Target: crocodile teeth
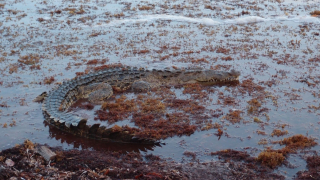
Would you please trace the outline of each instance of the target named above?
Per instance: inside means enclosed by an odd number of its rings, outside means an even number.
[[[56,117],[53,118],[54,122],[58,122],[60,119]]]

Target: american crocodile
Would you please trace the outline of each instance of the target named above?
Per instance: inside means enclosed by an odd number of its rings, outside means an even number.
[[[112,88],[126,89],[131,88],[136,91],[143,91],[153,87],[164,85],[177,85],[189,83],[208,83],[213,84],[225,82],[237,81],[241,72],[233,70],[229,72],[222,71],[208,70],[147,70],[142,68],[130,67],[119,67],[115,68],[111,68],[92,73],[87,74],[62,83],[55,89],[48,93],[45,92],[38,97],[45,97],[42,107],[43,113],[47,122],[64,131],[83,137],[99,139],[107,141],[130,142],[137,142],[149,144],[158,143],[151,139],[138,139],[125,128],[119,131],[112,128],[107,128],[98,124],[91,125],[86,125],[87,120],[70,113],[66,110],[75,102],[81,98],[88,98],[92,101],[98,101],[109,98],[113,92]]]

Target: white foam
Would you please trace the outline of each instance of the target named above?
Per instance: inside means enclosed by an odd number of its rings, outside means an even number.
[[[286,16],[277,16],[273,18],[273,20],[286,21],[288,21],[290,17]]]
[[[316,17],[308,16],[300,16],[293,18],[293,21],[301,23],[320,23],[320,19]]]
[[[192,18],[183,16],[179,16],[162,14],[157,14],[159,15],[140,15],[134,18],[129,19],[115,20],[112,21],[106,24],[103,24],[94,26],[94,27],[103,26],[115,26],[123,24],[127,24],[131,23],[132,24],[136,23],[153,21],[158,20],[168,20],[180,22],[186,22],[203,24],[205,25],[212,26],[217,25],[222,23],[209,18]]]
[[[198,23],[208,25],[210,26],[215,25],[221,24],[221,22],[215,21],[213,19],[207,18],[194,18],[182,16],[178,16],[170,15],[161,14],[159,15],[152,15],[138,16],[138,18],[145,18],[146,21],[159,20],[169,20],[181,22],[185,22]]]
[[[272,19],[268,19],[257,16],[247,16],[249,17],[236,18],[238,19],[225,20],[225,23],[230,24],[240,24],[255,23],[269,21]]]
[[[50,17],[46,16],[42,18],[45,20],[50,20],[52,18]]]
[[[318,24],[320,23],[320,19],[316,17],[308,16],[287,16],[281,15],[283,16],[277,16],[273,17],[273,19],[271,20],[278,21],[291,21],[299,23],[314,23]]]
[[[158,14],[154,15],[142,15],[136,16],[132,18],[118,20],[114,20],[106,24],[102,24],[96,25],[93,27],[108,26],[115,26],[125,24],[130,24],[147,22],[159,20],[167,20],[181,22],[185,22],[203,24],[203,25],[212,26],[223,24],[238,24],[257,23],[271,21],[291,21],[299,23],[307,22],[308,23],[320,23],[320,19],[315,17],[307,16],[298,16],[294,17],[290,16],[275,16],[263,18],[264,17],[254,16],[250,16],[232,19],[218,21],[213,19],[207,18],[195,18],[183,16],[170,15],[162,14]]]

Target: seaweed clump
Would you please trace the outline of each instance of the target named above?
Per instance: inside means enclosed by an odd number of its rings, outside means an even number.
[[[257,173],[249,166],[240,162],[236,163],[231,162],[226,165],[221,162],[191,163],[177,163],[171,160],[169,161],[151,154],[143,156],[138,152],[129,152],[123,153],[119,151],[107,152],[103,151],[81,150],[74,149],[70,150],[64,150],[60,147],[47,147],[58,155],[51,162],[46,162],[43,157],[31,150],[27,151],[24,146],[20,145],[0,152],[0,164],[2,168],[0,170],[0,179],[88,179],[272,179],[285,179],[282,175],[275,174],[262,171],[257,171],[262,173]],[[192,157],[197,154],[187,151],[183,154]],[[15,163],[11,166],[7,166],[5,162],[10,160]]]
[[[249,79],[243,80],[239,87],[238,86],[239,91],[243,94],[251,94],[255,92],[261,92],[263,93],[265,89],[265,87],[263,87],[253,82],[253,78],[251,78]]]
[[[19,60],[18,58],[18,62],[19,62],[26,65],[33,65],[39,63],[40,59],[40,56],[38,55],[29,54],[31,55],[20,56]]]
[[[257,159],[257,161],[261,162],[262,164],[267,166],[273,169],[274,168],[281,165],[284,161],[285,160],[285,156],[281,153],[273,150],[268,149],[260,153]]]
[[[257,114],[258,111],[261,106],[261,104],[258,99],[254,98],[255,99],[252,99],[247,102],[250,106],[249,106],[247,111],[249,115],[250,114]]]
[[[140,103],[141,109],[143,113],[157,113],[164,112],[166,108],[166,107],[159,99],[149,98],[144,101],[145,102]]]
[[[307,157],[307,161],[306,159],[308,171],[299,171],[297,174],[297,179],[305,180],[314,179],[320,179],[320,174],[317,172],[319,172],[320,164],[320,155],[319,157],[316,153],[315,155]]]
[[[150,138],[158,140],[161,139],[165,139],[169,137],[186,135],[190,135],[194,133],[196,131],[197,127],[198,126],[192,125],[191,125],[187,122],[183,122],[183,120],[175,122],[172,122],[170,118],[166,119],[160,118],[161,119],[156,119],[154,115],[135,113],[133,117],[133,121],[140,127],[141,131],[136,133],[135,135],[140,138]]]
[[[272,169],[271,169],[267,166],[261,166],[259,162],[258,163],[257,158],[250,156],[249,152],[243,151],[239,151],[231,149],[226,149],[219,151],[215,152],[211,152],[210,155],[215,156],[216,154],[219,158],[220,159],[224,159],[227,163],[228,161],[229,167],[233,167],[235,173],[241,172],[246,169],[250,169],[251,170],[260,178],[257,179],[286,179],[282,176],[277,174],[270,173],[274,170]],[[242,177],[238,179],[256,179],[256,177],[254,178],[249,178],[251,177],[245,178]],[[241,162],[241,166],[234,166],[237,162]]]
[[[311,12],[310,11],[310,15],[315,16],[319,16],[320,14],[320,10],[316,10]]]
[[[241,113],[243,113],[242,111],[238,110],[230,110],[228,114],[226,116],[222,117],[227,120],[233,124],[236,123],[240,123],[241,119],[242,121]]]
[[[295,135],[291,137],[285,138],[281,141],[280,140],[279,144],[284,145],[289,148],[294,150],[308,148],[317,145],[317,143],[313,138],[309,138],[303,135],[299,134],[300,135]]]
[[[43,81],[45,85],[46,84],[50,84],[55,81],[55,78],[52,76],[48,77],[45,77]]]
[[[238,161],[253,162],[255,161],[255,158],[252,157],[246,152],[239,151],[231,149],[226,149],[224,150],[223,150],[215,152],[211,152],[210,155],[219,155],[219,158],[222,158],[228,160],[226,161],[234,160]]]
[[[208,93],[207,91],[203,91],[203,86],[198,83],[194,83],[192,84],[188,84],[184,85],[183,95],[184,94],[190,94],[192,98],[197,99],[207,98],[208,97]]]
[[[131,121],[140,128],[135,130],[130,134],[134,134],[134,136],[140,138],[144,138],[158,140],[163,139],[174,136],[190,135],[194,133],[198,127],[198,126],[191,124],[188,116],[183,113],[175,112],[169,113],[165,113],[167,106],[178,108],[182,108],[179,104],[174,102],[170,104],[163,102],[158,98],[150,98],[146,96],[139,95],[137,99],[128,99],[124,95],[119,98],[115,99],[115,102],[106,102],[102,104],[101,109],[95,111],[96,115],[95,120],[99,119],[102,120],[107,120],[109,124],[129,118],[129,116],[133,116],[132,117]],[[189,101],[185,102],[190,106],[186,112],[192,112],[194,113],[199,111],[199,107],[194,104],[189,104]]]
[[[127,97],[123,95],[119,98],[114,101],[116,102],[106,102],[102,104],[101,109],[96,111],[95,114],[96,112],[97,117],[93,118],[96,120],[98,119],[103,120],[108,120],[108,121],[110,124],[124,119],[128,117],[129,116],[131,112],[136,110],[136,104],[134,100],[127,100]]]
[[[278,141],[273,143],[278,143],[285,146],[284,148],[276,150],[269,148],[266,149],[259,154],[257,158],[251,157],[247,152],[243,152],[230,149],[215,152],[211,152],[211,155],[217,155],[221,158],[225,159],[228,161],[232,160],[235,161],[243,161],[249,164],[245,165],[249,166],[257,171],[262,171],[263,169],[268,170],[273,169],[287,162],[286,159],[290,153],[295,153],[299,149],[303,149],[317,145],[313,138],[309,138],[300,134]],[[312,163],[316,166],[320,166],[320,163]]]
[[[272,142],[274,143],[278,143],[281,145],[285,145],[285,147],[281,149],[276,150],[269,148],[268,148],[262,152],[258,155],[257,161],[261,162],[261,164],[265,165],[273,169],[283,164],[290,153],[294,153],[298,150],[308,148],[317,145],[317,143],[313,138],[309,138],[303,135],[299,134],[300,135],[295,135],[291,137],[285,138],[283,140]]]
[[[196,114],[200,114],[204,112],[205,108],[205,107],[201,105],[197,102],[191,100],[175,99],[171,99],[169,100],[165,100],[166,103],[168,107],[173,108],[174,108],[185,111],[187,113]]]
[[[272,137],[275,136],[279,137],[280,136],[287,135],[288,133],[288,131],[286,130],[274,129],[271,135]]]

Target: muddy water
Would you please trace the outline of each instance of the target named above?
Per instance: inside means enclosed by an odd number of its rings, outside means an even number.
[[[23,1],[0,0],[0,122],[0,149],[9,148],[28,139],[38,143],[46,143],[52,146],[62,146],[66,148],[85,148],[101,150],[111,150],[138,151],[155,154],[178,161],[190,161],[183,154],[184,150],[195,152],[201,161],[214,159],[206,153],[228,148],[240,150],[246,150],[256,157],[266,146],[281,147],[270,142],[297,134],[307,135],[319,139],[319,129],[320,119],[319,115],[320,45],[320,18],[309,13],[320,9],[318,0],[290,1],[208,1],[118,1]],[[105,60],[105,64],[118,63],[133,66],[159,69],[175,66],[180,68],[197,67],[225,70],[233,68],[242,72],[238,86],[213,86],[214,93],[208,94],[210,101],[204,100],[207,111],[219,109],[224,114],[218,117],[211,116],[207,119],[222,125],[224,134],[219,140],[214,134],[217,130],[198,131],[190,136],[174,137],[163,140],[164,146],[154,146],[106,144],[97,141],[85,140],[62,133],[46,125],[40,109],[41,104],[31,102],[36,96],[57,86],[56,83],[76,77],[76,72],[87,71],[102,64],[87,65],[88,60]],[[306,168],[303,159],[305,152],[289,156],[289,162],[297,168],[292,169],[282,166],[276,170],[290,178],[298,171]],[[248,101],[255,98],[261,98],[261,107],[267,109],[264,113],[253,114],[248,111],[249,106]],[[240,122],[232,123],[224,117],[231,111],[242,110]],[[241,83],[251,80],[255,85],[266,88],[262,91],[245,89],[241,89]],[[271,136],[273,129],[287,130],[288,134],[284,136]],[[44,84],[44,79],[53,76],[55,80],[52,84]],[[180,98],[184,98],[180,88],[172,91]],[[234,103],[224,104],[224,97],[232,97]],[[319,152],[319,145],[310,149]],[[87,116],[94,116],[93,111],[87,112]],[[254,122],[254,117],[259,118],[262,122]],[[131,124],[129,118],[122,124]],[[265,139],[266,145],[258,145]],[[266,134],[257,134],[262,131]]]

